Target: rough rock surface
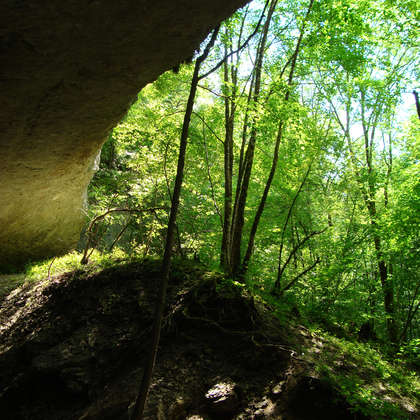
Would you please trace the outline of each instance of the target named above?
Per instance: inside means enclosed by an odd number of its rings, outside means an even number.
[[[160,266],[150,261],[107,270],[97,274],[73,273],[55,277],[48,281],[20,289],[9,295],[0,305],[0,413],[5,420],[128,420],[129,406],[136,396],[149,339]],[[161,344],[145,418],[164,420],[283,419],[294,420],[325,419],[342,420],[363,418],[350,412],[342,401],[334,402],[336,396],[330,388],[311,375],[307,364],[294,356],[295,352],[285,343],[292,333],[280,325],[274,317],[236,287],[220,285],[219,278],[195,266],[175,266],[170,286]]]
[[[31,258],[43,257],[67,250],[77,242],[83,220],[83,208],[87,185],[91,179],[93,165],[102,144],[112,128],[122,117],[140,89],[166,71],[192,55],[206,35],[217,24],[248,0],[164,0],[160,1],[138,0],[75,0],[23,1],[1,1],[0,8],[0,149],[0,267]]]

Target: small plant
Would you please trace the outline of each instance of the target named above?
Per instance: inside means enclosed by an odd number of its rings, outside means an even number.
[[[397,354],[400,360],[404,361],[415,368],[420,369],[420,339],[417,338],[412,340],[406,344],[402,346]]]

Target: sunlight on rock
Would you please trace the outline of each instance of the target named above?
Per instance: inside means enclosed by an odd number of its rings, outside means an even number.
[[[403,401],[402,404],[405,409],[409,412],[412,413],[416,413],[416,408],[410,403],[406,401]]]
[[[378,384],[378,391],[381,392],[386,392],[387,390],[387,389],[380,381]]]
[[[263,400],[255,404],[256,412],[255,410],[255,415],[259,418],[267,418],[267,416],[273,415],[275,411],[276,406],[270,399],[266,398],[263,399]]]
[[[208,403],[210,410],[221,415],[233,414],[238,406],[238,400],[237,396],[235,392],[235,384],[229,381],[220,382],[215,385],[206,392],[205,397]]]
[[[272,388],[272,392],[273,396],[277,397],[278,396],[282,393],[285,387],[286,381],[282,380],[284,381],[281,381]]]
[[[233,393],[234,385],[234,384],[226,382],[221,382],[212,387],[211,389],[207,391],[206,395],[205,395],[207,399],[220,401],[225,400]]]

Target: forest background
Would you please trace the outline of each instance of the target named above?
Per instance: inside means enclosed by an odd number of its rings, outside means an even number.
[[[94,248],[104,252],[118,248],[126,253],[144,256],[163,255],[177,165],[179,142],[196,70],[200,72],[187,131],[188,147],[173,252],[180,257],[195,258],[209,266],[224,271],[229,278],[272,303],[282,315],[292,309],[310,322],[331,330],[420,356],[420,258],[419,108],[418,99],[418,26],[416,2],[379,0],[270,1],[265,4],[256,0],[222,24],[206,59],[197,66],[196,57],[144,88],[123,121],[115,128],[103,148],[99,168],[89,188],[89,212],[91,221],[80,247],[86,247],[85,262]]]

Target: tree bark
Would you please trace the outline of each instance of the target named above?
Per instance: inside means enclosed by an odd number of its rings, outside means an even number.
[[[253,252],[255,238],[260,220],[264,210],[265,205],[277,167],[280,143],[283,137],[285,123],[282,119],[279,124],[276,139],[272,163],[268,178],[256,213],[252,225],[249,239],[246,253],[242,265],[242,275],[244,275],[246,271]],[[291,66],[287,83],[289,88],[286,93],[284,99],[285,103],[289,102],[290,94],[290,89],[292,85],[297,59],[298,57],[307,19],[312,7],[314,0],[311,0],[308,7],[305,17],[293,55],[292,54]]]
[[[219,29],[219,25],[213,32],[212,36],[203,53],[196,61],[192,78],[189,96],[185,113],[180,141],[177,169],[167,232],[162,268],[162,278],[156,303],[151,345],[149,357],[146,361],[142,380],[131,418],[133,420],[142,420],[143,414],[149,390],[159,345],[162,321],[165,304],[170,269],[172,250],[176,225],[176,220],[179,204],[183,178],[188,135],[190,122],[198,83],[200,79],[199,74],[200,67],[202,63],[207,57],[211,48],[216,40]]]
[[[231,247],[230,243],[231,233],[232,193],[233,153],[234,111],[234,107],[236,94],[235,83],[236,83],[234,70],[232,70],[232,78],[231,82],[233,87],[230,91],[231,95],[226,95],[229,91],[228,87],[230,82],[228,64],[227,60],[224,65],[225,115],[225,129],[224,152],[224,209],[223,232],[222,239],[220,263],[225,272],[229,271],[230,263],[230,251]]]
[[[257,117],[254,112],[254,116],[251,125],[251,132],[249,141],[243,164],[244,165],[243,178],[241,184],[240,191],[235,193],[238,195],[237,208],[235,214],[235,221],[232,230],[231,270],[234,278],[240,277],[241,263],[241,246],[244,223],[244,215],[247,198],[248,189],[252,170],[257,132]],[[265,50],[268,33],[271,21],[277,2],[277,0],[272,0],[263,29],[255,66],[255,79],[253,97],[253,107],[258,106],[261,84],[262,66]]]
[[[413,90],[413,94],[415,98],[416,109],[417,111],[418,117],[420,120],[420,105],[419,96],[416,90]]]

